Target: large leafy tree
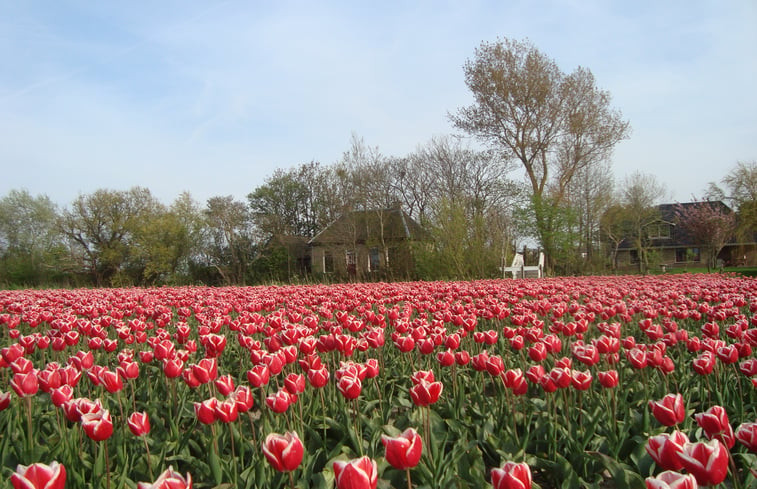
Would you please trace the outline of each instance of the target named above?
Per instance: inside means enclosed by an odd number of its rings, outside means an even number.
[[[329,205],[327,181],[329,173],[317,162],[310,162],[288,170],[278,169],[261,185],[248,195],[248,201],[254,222],[263,239],[276,235],[287,235],[313,237],[321,228],[335,217]]]
[[[0,282],[6,282],[27,285],[40,285],[52,279],[60,265],[64,254],[61,237],[56,226],[58,216],[55,204],[45,195],[33,196],[26,190],[12,190],[0,200]]]
[[[475,52],[475,56],[464,64],[465,81],[474,96],[474,104],[460,109],[451,118],[454,125],[496,149],[506,158],[520,163],[529,182],[536,233],[548,257],[555,251],[559,237],[554,233],[562,224],[556,220],[562,214],[553,210],[563,205],[571,180],[581,170],[609,158],[615,145],[629,136],[629,124],[610,104],[610,93],[597,88],[594,77],[588,69],[580,67],[568,74],[561,71],[555,62],[527,41],[504,39],[493,42],[483,42]]]
[[[150,222],[163,207],[147,188],[134,187],[126,191],[99,189],[91,194],[78,196],[69,208],[64,209],[58,223],[60,230],[72,244],[73,256],[78,259],[80,269],[88,273],[97,286],[119,284],[123,279],[133,281],[134,277],[129,277],[134,260],[135,242],[146,222]]]
[[[728,202],[738,213],[737,231],[742,239],[751,241],[752,235],[757,227],[757,161],[739,162],[722,179],[723,187],[711,182],[706,196],[710,200],[722,200]]]

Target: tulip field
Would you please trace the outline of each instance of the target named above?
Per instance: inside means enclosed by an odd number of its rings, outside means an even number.
[[[90,488],[341,488],[634,488],[757,487],[757,281],[733,274],[675,275],[215,288],[207,287],[0,291],[0,486],[29,489]]]

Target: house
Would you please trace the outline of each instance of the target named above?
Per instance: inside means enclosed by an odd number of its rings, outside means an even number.
[[[390,208],[367,210],[355,210],[346,212],[310,240],[311,269],[314,275],[332,276],[337,279],[362,280],[374,280],[411,278],[414,274],[413,245],[424,240],[425,233],[419,224],[397,205]]]
[[[658,206],[658,218],[646,225],[643,239],[647,252],[651,254],[650,266],[659,266],[664,270],[668,268],[707,267],[707,245],[697,240],[695,236],[679,225],[677,214],[679,209],[702,204],[701,201],[677,204],[663,204]],[[727,239],[723,247],[717,255],[717,263],[723,266],[736,266],[754,262],[756,249],[755,240],[739,241],[734,235]],[[616,268],[620,270],[638,269],[640,254],[632,239],[626,238],[618,244],[616,259]],[[727,214],[733,212],[728,206],[719,201],[706,203]]]
[[[307,237],[277,234],[269,238],[261,247],[251,266],[251,274],[259,281],[280,281],[289,282],[309,276],[311,271],[309,246]]]

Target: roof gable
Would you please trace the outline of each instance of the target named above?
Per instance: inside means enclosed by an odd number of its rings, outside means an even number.
[[[329,244],[344,244],[380,242],[389,242],[421,240],[425,234],[421,226],[405,212],[399,208],[354,211],[346,212],[310,240],[310,245]]]

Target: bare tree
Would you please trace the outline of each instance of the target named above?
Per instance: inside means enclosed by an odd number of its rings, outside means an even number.
[[[567,76],[550,59],[528,42],[506,39],[491,43],[483,42],[464,66],[465,80],[475,99],[473,105],[459,109],[457,114],[450,117],[455,126],[476,137],[500,152],[504,158],[512,158],[521,163],[530,186],[536,228],[541,243],[548,255],[552,253],[557,239],[553,229],[559,227],[554,209],[562,205],[568,185],[578,170],[609,158],[615,145],[629,135],[629,124],[610,105],[610,95],[596,87],[594,77],[588,69],[580,68]]]
[[[643,273],[647,272],[650,260],[649,251],[650,244],[647,227],[660,219],[660,213],[656,205],[666,198],[668,193],[666,187],[652,175],[642,173],[637,171],[624,179],[621,191],[621,201],[625,210],[623,218],[627,219],[626,236],[631,242],[638,255],[639,271]]]
[[[568,187],[567,201],[576,214],[577,233],[579,240],[577,248],[582,252],[584,267],[591,267],[595,265],[595,255],[602,243],[600,219],[613,203],[614,180],[609,162],[605,161],[578,170]]]
[[[244,284],[246,277],[246,268],[252,252],[251,233],[251,225],[248,207],[242,202],[237,201],[231,196],[218,196],[208,199],[204,214],[212,240],[212,245],[208,253],[214,266],[227,284]]]
[[[474,277],[489,276],[496,271],[512,248],[515,235],[511,215],[512,209],[521,196],[518,186],[507,178],[509,167],[498,152],[473,150],[463,145],[459,139],[437,137],[418,149],[412,158],[428,177],[424,185],[428,201],[425,221],[434,238],[436,256],[430,260],[439,262],[433,268],[440,271],[447,270],[443,276]]]

